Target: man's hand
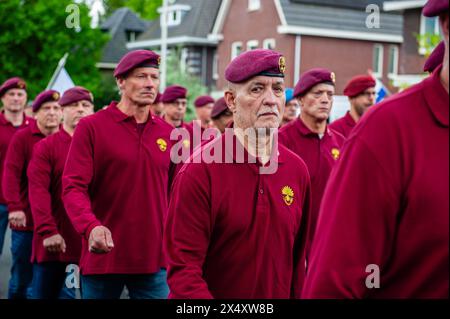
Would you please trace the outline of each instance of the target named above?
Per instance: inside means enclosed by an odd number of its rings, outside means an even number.
[[[109,229],[103,226],[98,226],[93,228],[89,236],[89,251],[93,253],[100,254],[108,253],[113,249],[114,245],[111,233]]]
[[[63,238],[60,234],[57,234],[52,236],[45,239],[44,238],[43,244],[44,248],[49,252],[54,253],[65,253],[66,251],[66,246],[65,242]]]
[[[26,216],[24,212],[22,211],[12,211],[14,212],[10,212],[9,215],[8,219],[12,226],[17,227],[26,227]]]

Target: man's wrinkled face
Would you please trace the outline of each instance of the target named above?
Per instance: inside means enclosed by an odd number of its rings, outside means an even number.
[[[289,122],[295,120],[296,117],[298,113],[298,111],[300,107],[298,102],[297,99],[292,99],[291,101],[286,104],[286,106],[283,117],[283,121]]]
[[[24,109],[26,105],[27,99],[27,94],[25,90],[23,89],[9,89],[1,98],[1,100],[5,110],[9,111],[10,112],[23,112]]]
[[[63,114],[64,124],[74,129],[81,119],[85,117],[94,113],[94,108],[93,104],[89,101],[83,100],[63,107]]]
[[[299,104],[300,102],[301,112],[310,117],[315,119],[319,121],[324,121],[328,120],[332,107],[334,99],[335,88],[332,84],[322,83],[315,86],[311,89],[303,96],[298,98]]]
[[[156,98],[160,83],[160,73],[158,69],[150,67],[145,67],[141,68],[137,68],[133,70],[124,78],[117,79],[118,85],[122,93],[122,95],[140,107],[145,107],[153,104]]]
[[[178,99],[171,103],[164,103],[164,114],[169,120],[176,121],[183,121],[186,113],[187,107],[187,99],[182,98],[184,99]]]
[[[225,94],[225,98],[230,109],[233,113],[235,127],[243,129],[252,128],[263,129],[275,129],[279,127],[285,107],[285,86],[284,79],[279,77],[257,76],[246,82],[241,84],[231,84],[229,89]]]
[[[364,115],[364,113],[366,113],[370,107],[374,105],[376,100],[376,92],[375,88],[369,88],[359,95],[350,99],[351,103],[354,108],[356,112],[360,117]]]
[[[58,102],[52,102],[47,102],[42,104],[41,108],[36,112],[35,116],[36,120],[41,127],[48,129],[53,129],[57,127],[61,124],[62,116],[62,109]]]

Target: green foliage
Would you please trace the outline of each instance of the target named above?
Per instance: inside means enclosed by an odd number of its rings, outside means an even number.
[[[183,71],[180,65],[181,55],[181,47],[176,49],[171,51],[171,52],[167,59],[167,86],[174,85],[180,85],[188,89],[188,107],[185,121],[188,122],[195,118],[194,103],[195,100],[198,96],[206,94],[208,90],[207,87],[202,84],[200,79],[187,73],[188,72]]]
[[[100,59],[102,49],[109,36],[98,29],[92,29],[90,25],[89,8],[84,4],[77,4],[79,11],[80,28],[68,28],[66,24],[70,17],[75,12],[67,7],[75,2],[68,0],[7,0],[0,3],[0,82],[12,76],[19,76],[25,79],[27,83],[29,99],[33,99],[39,92],[45,89],[59,61],[65,53],[70,53],[66,65],[66,69],[76,84],[84,86],[97,95],[101,87],[101,76],[95,65]]]
[[[427,57],[431,54],[435,47],[439,44],[442,39],[440,34],[436,34],[426,33],[427,34],[419,35],[421,34],[416,34],[417,41],[419,46],[419,48],[423,48],[425,51],[425,56]]]
[[[115,10],[122,7],[128,7],[140,16],[141,18],[151,20],[158,17],[157,9],[162,5],[162,0],[104,0],[106,11],[107,16],[111,14]]]

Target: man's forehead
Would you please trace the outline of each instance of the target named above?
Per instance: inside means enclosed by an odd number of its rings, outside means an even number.
[[[13,88],[11,89],[10,89],[6,92],[9,93],[21,93],[26,94],[26,90],[24,89],[17,88]]]
[[[152,67],[139,67],[132,70],[131,74],[140,74],[138,73],[145,74],[158,74],[160,73],[159,69]]]
[[[261,76],[256,76],[248,81],[247,84],[253,84],[257,83],[268,84],[284,84],[284,78],[279,77]]]
[[[335,91],[335,86],[331,84],[325,83],[320,83],[311,88],[310,92],[319,90],[326,91]]]

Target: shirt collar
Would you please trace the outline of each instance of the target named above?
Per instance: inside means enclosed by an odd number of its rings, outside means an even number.
[[[44,135],[40,130],[37,124],[37,121],[32,121],[29,126],[31,131],[32,135],[40,135],[44,136]]]
[[[63,127],[61,127],[59,132],[61,139],[65,142],[71,142],[72,140],[72,136],[70,136],[70,135],[66,130],[65,131]]]
[[[348,111],[345,116],[344,118],[346,122],[349,126],[354,127],[356,124],[355,120],[353,118],[350,113],[350,111]]]
[[[109,112],[113,118],[116,122],[123,122],[131,119],[135,120],[133,116],[129,116],[121,111],[118,107],[119,102],[113,101],[106,109],[105,111]],[[151,112],[149,109],[149,115],[148,122],[153,122],[155,117]]]
[[[428,107],[437,121],[442,125],[449,128],[449,94],[444,88],[442,84],[440,79],[440,75],[442,70],[442,64],[430,77],[424,80],[423,85],[423,93]]]
[[[2,112],[0,112],[0,125],[5,125],[3,126],[11,125],[12,127],[12,123],[7,120],[4,115],[4,111]],[[21,126],[18,127],[25,127],[29,125],[31,121],[30,120],[25,114],[24,112],[23,115],[23,121]]]
[[[227,133],[227,130],[221,137],[224,145],[225,151],[228,155],[233,157],[233,163],[242,163],[242,158],[238,159],[236,153],[237,145],[239,145],[239,149],[244,149],[244,163],[253,164],[257,166],[262,166],[261,162],[248,152],[238,139],[234,133]],[[284,149],[280,145],[278,141],[274,146],[274,147],[270,161],[266,165],[266,167],[270,166],[271,162],[274,161],[280,164],[284,164]],[[228,138],[232,138],[233,143],[227,143],[224,141]]]
[[[317,137],[318,139],[319,135],[319,134],[313,132],[308,128],[300,117],[296,120],[295,124],[301,135],[306,136]],[[328,126],[327,126],[325,130],[325,132],[324,137],[329,136],[327,137],[331,136],[331,133]]]

